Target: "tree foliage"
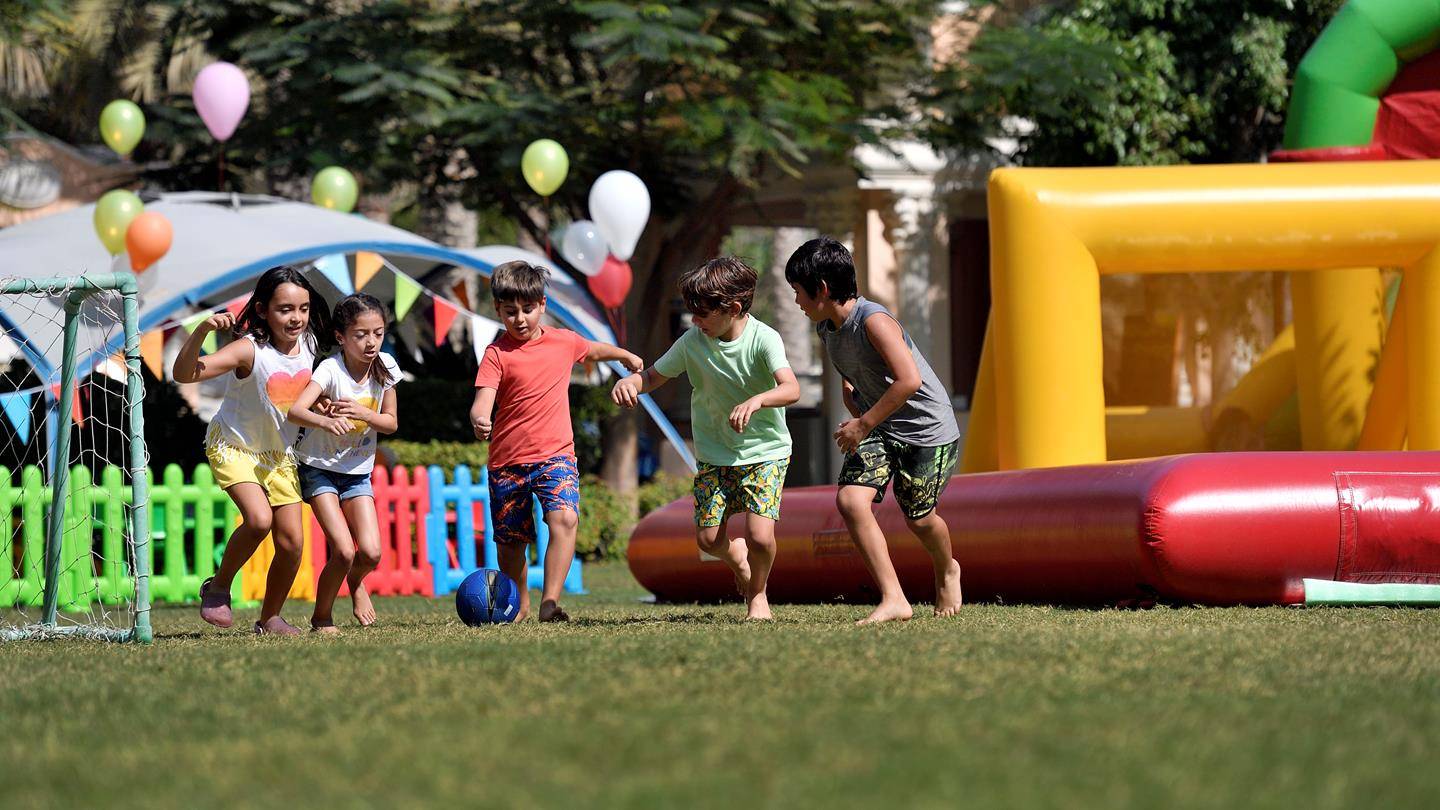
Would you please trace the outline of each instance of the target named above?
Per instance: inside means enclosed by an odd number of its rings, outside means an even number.
[[[1018,143],[1017,161],[1034,165],[1130,165],[1253,161],[1279,145],[1293,68],[1343,0],[1081,0],[1048,6],[1027,16],[986,28],[964,60],[939,76],[932,101],[938,114],[929,133],[939,144],[983,149],[987,138],[1014,136]]]

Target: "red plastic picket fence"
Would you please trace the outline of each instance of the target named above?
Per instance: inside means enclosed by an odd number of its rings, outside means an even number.
[[[410,469],[398,466],[388,469],[377,466],[371,476],[381,543],[381,558],[378,568],[366,578],[365,583],[372,595],[434,595],[434,578],[427,550],[427,517],[430,512],[430,493],[429,474],[423,466]],[[314,577],[316,582],[327,558],[327,541],[316,519],[312,517],[311,534],[311,551]],[[349,595],[348,586],[342,585],[341,595]]]

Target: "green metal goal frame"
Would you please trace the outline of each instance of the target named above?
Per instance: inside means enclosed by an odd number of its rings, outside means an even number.
[[[153,640],[149,594],[150,560],[149,537],[147,451],[145,446],[137,281],[133,273],[118,272],[98,275],[8,280],[0,284],[0,295],[31,294],[65,295],[64,343],[56,427],[52,440],[53,464],[52,496],[44,547],[44,584],[41,625],[0,633],[0,639],[71,635],[115,641],[148,643]],[[70,415],[75,397],[76,357],[80,307],[87,297],[103,291],[116,291],[122,298],[128,417],[130,446],[128,470],[132,489],[131,531],[133,540],[134,624],[129,629],[57,624],[59,568],[69,483]]]

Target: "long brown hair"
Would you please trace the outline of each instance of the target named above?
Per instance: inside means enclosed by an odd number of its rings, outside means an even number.
[[[236,320],[233,331],[236,336],[248,335],[264,342],[273,343],[273,337],[262,311],[267,308],[277,289],[284,284],[295,284],[308,292],[310,306],[306,330],[311,341],[310,351],[317,353],[329,344],[331,332],[329,325],[328,305],[301,271],[293,267],[281,265],[267,270],[258,280],[253,294]]]
[[[363,313],[377,312],[384,322],[386,314],[380,301],[371,295],[363,293],[354,293],[343,298],[336,304],[331,321],[337,338],[348,330]],[[389,369],[383,361],[378,353],[368,372],[383,386],[388,386],[394,381]]]

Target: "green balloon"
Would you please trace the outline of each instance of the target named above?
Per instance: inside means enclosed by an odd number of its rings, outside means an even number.
[[[145,118],[140,108],[132,102],[124,99],[113,101],[106,105],[100,116],[100,129],[103,140],[113,151],[122,156],[130,154],[142,138],[145,130]]]
[[[93,219],[96,232],[100,240],[110,254],[117,255],[126,249],[126,232],[130,224],[144,209],[143,203],[137,195],[129,191],[118,189],[107,192],[97,201]]]
[[[354,176],[346,169],[336,166],[330,166],[317,173],[312,181],[311,196],[314,203],[319,206],[344,213],[350,212],[355,206],[358,195],[358,187]]]
[[[540,139],[531,143],[525,150],[522,156],[522,172],[527,182],[534,191],[543,197],[547,197],[554,193],[564,181],[568,172],[568,156],[564,148],[557,142],[551,139]]]

